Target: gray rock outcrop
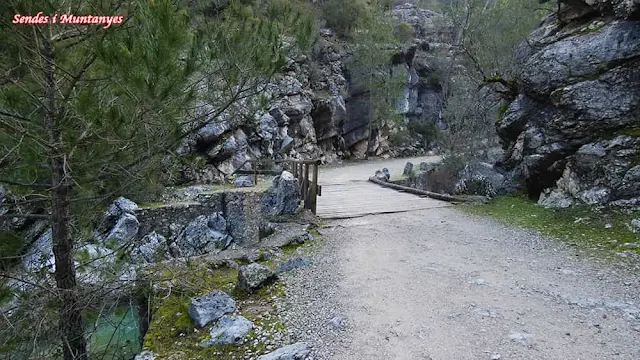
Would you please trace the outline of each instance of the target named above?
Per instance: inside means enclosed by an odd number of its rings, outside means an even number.
[[[275,277],[274,271],[265,266],[257,263],[253,263],[242,267],[241,267],[238,274],[237,284],[237,288],[251,294]]]
[[[293,214],[297,211],[300,204],[299,184],[297,179],[289,171],[284,171],[273,179],[272,185],[265,193],[262,200],[262,205],[263,213],[270,215],[276,215]]]
[[[505,177],[494,169],[493,165],[486,163],[467,163],[464,167],[458,174],[454,192],[457,194],[463,194],[489,196],[491,197],[499,194],[503,194],[506,190]]]
[[[276,351],[258,357],[258,360],[304,360],[310,353],[310,349],[308,344],[304,342],[299,342],[294,344],[285,346],[276,350]]]
[[[139,207],[136,203],[123,197],[119,197],[111,204],[94,225],[94,237],[98,240],[104,241],[110,236],[115,236],[119,241],[129,237],[135,228],[137,219],[134,221],[136,211]],[[120,228],[115,234],[114,231],[116,226]],[[131,215],[123,219],[126,214]]]
[[[219,319],[224,315],[235,311],[236,307],[236,302],[227,293],[220,291],[215,291],[192,299],[191,300],[188,306],[188,313],[195,324],[199,327],[203,327],[210,323]]]
[[[321,30],[310,54],[302,53],[285,41],[286,63],[281,72],[274,75],[262,94],[243,99],[215,118],[210,115],[216,113],[214,105],[203,102],[200,107],[201,115],[198,120],[209,123],[184,141],[177,153],[196,155],[222,175],[229,175],[250,158],[274,158],[319,159],[327,163],[350,157],[365,157],[367,152],[379,156],[383,154],[416,155],[420,147],[428,146],[419,135],[412,134],[411,144],[393,144],[390,139],[393,130],[399,127],[395,124],[376,125],[369,135],[369,98],[364,84],[357,83],[355,74],[360,70],[351,63],[352,55],[349,44],[330,29],[325,28]],[[446,18],[436,12],[419,7],[413,2],[403,2],[393,5],[392,16],[396,24],[411,28],[413,35],[389,60],[394,73],[406,77],[406,85],[397,108],[412,125],[436,124],[442,126],[443,90],[439,80],[438,62],[451,51],[446,44],[453,35],[452,27],[444,26]],[[217,176],[200,176],[185,169],[182,179],[207,178],[220,178]],[[247,119],[239,122],[232,119]]]
[[[170,258],[169,249],[166,238],[154,231],[146,235],[135,244],[130,254],[130,257],[133,263],[137,264],[146,263],[152,263]]]
[[[108,241],[114,241],[119,244],[123,245],[128,243],[137,235],[139,227],[139,222],[135,215],[128,213],[124,213],[118,220],[110,232],[106,235],[105,240]]]
[[[44,267],[52,269],[55,263],[52,245],[52,232],[50,228],[41,235],[35,241],[28,249],[22,258],[22,264],[24,269],[31,273],[35,272]]]
[[[560,16],[563,21],[559,22],[556,15],[549,16],[518,48],[516,56],[522,68],[518,81],[521,90],[519,95],[508,107],[497,127],[506,151],[500,164],[534,197],[539,197],[542,205],[552,207],[566,207],[574,204],[640,206],[640,91],[640,22],[636,19],[640,6],[637,1],[615,0],[565,2]]]
[[[233,239],[227,232],[227,220],[219,213],[214,213],[208,216],[202,215],[197,217],[190,223],[186,227],[182,234],[178,238],[175,243],[180,250],[180,255],[184,257],[201,255],[228,247]]]

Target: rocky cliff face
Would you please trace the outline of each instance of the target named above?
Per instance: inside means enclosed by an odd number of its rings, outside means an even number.
[[[579,203],[591,204],[640,205],[640,3],[636,0],[564,1],[560,13],[549,16],[543,22],[519,48],[516,55],[522,67],[519,78],[520,94],[510,105],[496,128],[507,152],[501,164],[524,185],[532,197],[538,197],[541,204],[552,207],[565,207]]]
[[[417,147],[393,149],[389,141],[389,128],[374,129],[373,140],[369,145],[369,119],[367,97],[362,95],[362,89],[350,81],[347,66],[349,56],[348,45],[330,29],[320,29],[319,37],[310,55],[290,53],[286,67],[268,86],[262,96],[268,99],[268,105],[257,111],[253,105],[257,99],[248,99],[238,106],[236,115],[222,114],[184,143],[178,153],[196,155],[201,161],[188,161],[181,175],[180,183],[198,182],[203,183],[219,182],[224,176],[232,173],[248,159],[275,158],[319,159],[327,163],[350,157],[362,157],[368,148],[375,155],[402,153],[417,153]],[[393,15],[396,22],[409,24],[415,29],[415,38],[410,46],[400,50],[389,62],[406,71],[407,84],[399,111],[404,114],[407,121],[425,121],[437,123],[441,121],[442,91],[439,84],[433,80],[435,69],[433,62],[440,54],[446,35],[438,31],[440,15],[408,2],[394,6]],[[238,121],[238,117],[249,120]]]

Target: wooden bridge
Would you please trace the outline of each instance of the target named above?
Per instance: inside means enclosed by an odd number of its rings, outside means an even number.
[[[235,173],[253,175],[256,183],[260,174],[277,175],[285,168],[300,180],[300,188],[304,206],[320,217],[330,219],[357,217],[371,214],[392,213],[450,206],[446,202],[435,200],[382,187],[368,181],[368,178],[374,174],[376,170],[386,167],[390,170],[392,177],[401,174],[407,161],[411,161],[416,165],[423,161],[432,162],[438,162],[440,157],[420,157],[409,159],[395,159],[372,161],[336,166],[320,166],[320,162],[316,160],[250,160],[246,163],[252,163],[252,170],[239,170]]]
[[[368,181],[369,177],[373,176],[376,170],[387,167],[393,177],[401,174],[407,161],[411,161],[416,165],[423,161],[432,162],[440,161],[438,157],[419,157],[410,159],[394,159],[364,162],[351,165],[321,167],[319,173],[319,183],[322,188],[322,196],[317,199],[317,215],[326,219],[350,218],[373,214],[391,213],[451,206],[449,203],[385,188]]]

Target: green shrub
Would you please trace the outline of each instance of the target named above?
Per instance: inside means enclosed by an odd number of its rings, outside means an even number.
[[[411,134],[417,134],[421,139],[424,145],[427,146],[431,142],[437,138],[438,133],[438,129],[432,121],[426,120],[422,120],[420,121],[413,121],[408,124],[408,132]]]
[[[16,257],[19,255],[24,246],[23,239],[19,234],[12,232],[8,231],[0,230],[0,269],[5,268],[16,261]]]
[[[408,42],[414,37],[415,31],[412,25],[405,22],[401,22],[403,23],[398,24],[395,29],[395,35],[398,40],[402,42]]]
[[[369,9],[367,3],[362,0],[352,0],[348,1],[342,0],[327,0],[322,6],[322,12],[323,16],[326,21],[326,25],[334,30],[341,36],[348,36],[350,33],[361,20],[361,19],[369,17]]]
[[[411,137],[408,131],[409,130],[403,129],[389,135],[389,141],[392,146],[404,146],[408,145],[411,141]]]

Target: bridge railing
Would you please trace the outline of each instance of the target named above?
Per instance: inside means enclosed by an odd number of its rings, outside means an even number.
[[[293,159],[283,160],[259,159],[261,160],[246,160],[233,174],[253,175],[254,184],[258,184],[258,175],[280,175],[284,169],[292,173],[294,177],[298,179],[299,188],[299,192],[305,208],[311,210],[313,214],[316,214],[317,204],[317,197],[321,195],[322,188],[318,183],[318,168],[321,164],[321,160],[297,160]],[[246,164],[252,164],[251,169],[244,169]],[[282,164],[282,169],[274,169],[277,164]],[[271,166],[266,169],[262,168],[266,165]]]

